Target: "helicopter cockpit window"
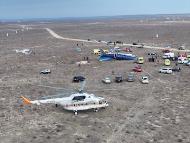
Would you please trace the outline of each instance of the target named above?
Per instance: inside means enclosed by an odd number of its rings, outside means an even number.
[[[71,100],[75,100],[80,101],[85,99],[85,96],[76,96]]]

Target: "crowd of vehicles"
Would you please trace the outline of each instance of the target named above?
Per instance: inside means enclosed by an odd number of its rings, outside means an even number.
[[[27,98],[23,96],[22,97],[23,100],[25,104],[34,104],[38,105],[43,104],[55,104],[56,106],[61,105],[66,110],[74,111],[75,115],[76,115],[78,111],[85,110],[94,109],[92,110],[98,111],[98,109],[107,107],[108,106],[108,102],[102,97],[97,96],[93,94],[85,93],[84,90],[83,90],[86,78],[83,76],[79,75],[73,77],[72,82],[83,83],[81,87],[82,88],[77,91],[79,92],[72,93],[67,97],[66,98],[63,92],[63,94],[59,94],[59,96],[53,96],[31,101]],[[93,53],[99,56],[98,60],[102,62],[104,61],[119,60],[130,60],[134,61],[136,65],[131,70],[128,74],[124,76],[120,75],[115,75],[112,82],[112,80],[109,76],[107,76],[101,80],[104,84],[110,84],[113,82],[118,83],[120,83],[124,81],[130,82],[134,82],[136,77],[143,84],[148,84],[149,82],[149,76],[145,75],[137,75],[144,72],[145,71],[141,68],[145,65],[142,64],[146,63],[146,61],[144,57],[138,57],[130,52],[134,52],[130,49],[132,48],[127,48],[125,47],[122,51],[122,49],[116,46],[110,50],[106,49],[94,49]],[[190,66],[190,55],[181,55],[175,56],[174,52],[173,52],[169,49],[164,49],[163,52],[162,60],[164,60],[164,65],[165,67],[160,68],[158,72],[160,73],[167,74],[171,74],[174,72],[181,72],[181,67],[177,65],[179,64],[183,64],[189,66]],[[158,58],[158,54],[154,52],[150,52],[149,54],[148,52],[148,61],[151,62],[155,62]],[[40,71],[40,74],[50,74],[52,70],[48,69],[43,69],[45,70]],[[136,48],[142,48],[144,47],[143,43],[142,45],[140,44],[134,43],[132,44],[138,47]],[[108,42],[108,44],[123,44],[123,42],[119,41],[117,41],[113,43],[112,42]],[[172,68],[171,65],[174,60],[176,65]]]

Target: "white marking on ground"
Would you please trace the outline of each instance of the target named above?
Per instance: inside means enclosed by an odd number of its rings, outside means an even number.
[[[98,43],[102,44],[102,42],[94,41],[95,40],[91,41],[86,40],[82,39],[78,39],[70,38],[63,37],[54,32],[53,30],[49,28],[44,28],[55,38],[64,40],[75,41],[81,42],[94,43]],[[161,47],[148,46],[144,45],[143,48],[151,49],[162,50],[166,49],[167,48]],[[180,50],[172,48],[170,48],[168,49],[172,51],[183,52],[190,52],[190,50]],[[127,46],[138,47],[142,45],[135,45],[131,44],[123,43],[123,46]]]

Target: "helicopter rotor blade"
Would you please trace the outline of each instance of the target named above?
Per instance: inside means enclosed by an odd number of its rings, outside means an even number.
[[[33,85],[36,86],[47,88],[50,88],[58,90],[63,90],[70,91],[74,91],[71,89],[69,89],[57,87],[45,85]]]
[[[86,90],[91,92],[102,91],[118,91],[118,89],[99,89],[95,90]]]
[[[66,97],[72,95],[70,94],[74,94],[74,92],[72,93],[61,93],[53,95],[44,96],[40,98],[40,99],[44,100],[42,99],[47,99],[60,98]]]

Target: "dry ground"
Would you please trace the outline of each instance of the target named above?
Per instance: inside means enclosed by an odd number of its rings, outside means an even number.
[[[58,143],[110,143],[144,143],[157,142],[161,143],[190,142],[190,115],[189,100],[190,84],[189,67],[182,66],[182,72],[169,75],[163,75],[158,73],[159,68],[163,66],[163,62],[160,58],[160,64],[146,62],[143,66],[144,72],[136,74],[136,81],[132,83],[124,82],[119,84],[115,83],[108,85],[101,84],[101,79],[105,76],[109,75],[114,79],[112,72],[126,76],[134,66],[134,62],[124,61],[115,61],[100,63],[92,52],[93,48],[107,48],[107,45],[84,43],[78,43],[83,52],[80,53],[76,51],[76,42],[67,41],[55,39],[43,28],[50,28],[60,35],[65,37],[86,39],[107,40],[120,40],[126,43],[130,43],[138,41],[152,45],[166,46],[172,43],[174,47],[181,44],[186,43],[187,47],[190,46],[190,23],[168,23],[155,21],[151,22],[123,21],[101,21],[99,22],[75,22],[70,23],[66,22],[44,24],[40,23],[28,24],[32,29],[21,31],[22,27],[18,24],[4,24],[0,25],[0,70],[1,77],[0,82],[0,89],[1,93],[0,98],[0,142],[5,143],[27,143],[31,142],[40,143],[44,142],[51,143],[53,142]],[[71,112],[65,111],[60,107],[56,109],[54,105],[32,106],[23,106],[19,97],[23,95],[31,99],[39,98],[43,96],[55,94],[59,92],[52,89],[36,86],[39,85],[48,85],[73,89],[80,86],[71,82],[73,76],[79,74],[84,75],[87,79],[86,91],[90,93],[90,90],[101,90],[92,93],[105,97],[110,103],[109,107],[98,112],[89,111],[81,112],[76,116]],[[138,80],[142,74],[148,74],[150,77],[150,84],[146,85],[141,84]],[[136,55],[146,57],[147,53],[155,50],[145,49],[132,49]],[[31,48],[34,52],[30,55],[16,54],[15,49],[22,49],[25,48]],[[79,67],[74,63],[81,60],[87,55],[90,59],[90,64]],[[39,71],[45,68],[50,68],[53,72],[49,75],[40,75]],[[103,89],[118,89],[115,91],[103,91]],[[158,32],[160,38],[154,38]],[[9,37],[5,36],[8,31]],[[18,34],[13,30],[18,30]],[[160,51],[155,51],[160,54]]]

